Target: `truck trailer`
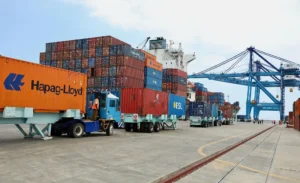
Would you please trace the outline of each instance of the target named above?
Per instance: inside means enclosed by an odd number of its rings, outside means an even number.
[[[222,118],[223,117],[219,115],[222,115],[218,109],[218,105],[214,104],[209,104],[202,102],[191,102],[189,106],[190,126],[192,127],[197,126],[204,127],[215,126],[219,126],[223,123],[220,123],[220,121]]]
[[[88,133],[101,131],[105,131],[107,135],[113,135],[113,128],[114,118],[105,118],[101,119],[101,111],[104,106],[100,107],[100,115],[99,119],[93,121],[83,117],[86,110],[86,97],[87,75],[62,69],[52,67],[29,62],[7,57],[0,56],[0,78],[1,82],[0,91],[0,124],[14,124],[26,138],[31,138],[38,136],[45,140],[52,139],[51,134],[56,135],[61,135],[67,133],[69,137],[81,137],[84,133]],[[109,95],[103,92],[99,95],[106,95],[106,101],[111,100]],[[28,132],[20,125],[27,124],[29,128]],[[105,109],[110,104],[106,103]],[[42,124],[44,128],[39,128]]]
[[[171,129],[175,130],[177,121],[185,118],[185,97],[178,96],[173,94],[169,94],[165,92],[158,91],[146,88],[123,88],[122,91],[121,105],[122,113],[122,119],[124,123],[125,130],[128,132],[132,131],[137,132],[159,132],[160,130]]]

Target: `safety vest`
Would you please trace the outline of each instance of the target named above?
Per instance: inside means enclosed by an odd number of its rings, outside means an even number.
[[[97,107],[97,103],[99,106],[99,100],[96,98],[93,103],[92,108],[93,109],[95,109],[96,111]]]

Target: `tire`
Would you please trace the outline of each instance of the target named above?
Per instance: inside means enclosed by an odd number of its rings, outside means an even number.
[[[130,123],[126,123],[124,124],[125,128],[124,126],[125,130],[125,131],[130,132],[131,130],[131,124]]]
[[[136,124],[135,122],[133,125],[133,132],[138,132],[139,131],[138,126],[137,122]]]
[[[106,136],[112,136],[113,134],[113,128],[114,130],[113,123],[115,122],[111,122],[106,130]]]
[[[140,123],[140,132],[145,132],[146,131],[145,128],[145,123],[141,122],[143,123]]]
[[[71,125],[69,131],[68,136],[70,136],[74,138],[79,138],[83,136],[84,132],[84,126],[80,123],[73,123],[75,124]]]
[[[160,123],[156,122],[154,126],[154,130],[155,132],[159,132],[160,130]]]
[[[152,122],[148,122],[148,126],[147,124],[148,129],[147,127],[148,133],[153,133],[154,129],[153,127],[153,123]]]
[[[118,123],[114,122],[113,125],[114,128],[117,129],[118,129]]]

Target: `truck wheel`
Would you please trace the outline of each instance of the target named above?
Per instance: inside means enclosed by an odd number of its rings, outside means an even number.
[[[76,123],[72,125],[69,131],[68,135],[70,135],[72,137],[77,138],[82,137],[82,136],[84,132],[84,126],[80,123]]]
[[[130,132],[131,130],[131,124],[129,123],[125,123],[125,131]]]
[[[140,132],[145,132],[145,123],[140,123]]]
[[[154,131],[153,124],[152,122],[148,122],[148,132],[151,133]]]
[[[139,124],[135,123],[133,125],[133,132],[138,132],[138,125]]]
[[[160,130],[160,123],[156,122],[154,126],[154,130],[155,132],[159,132]]]
[[[106,130],[106,135],[109,136],[113,135],[113,128],[114,130],[113,126],[113,122],[111,122]]]
[[[51,135],[54,136],[61,136],[62,134],[62,132],[60,130],[53,128],[51,130]]]

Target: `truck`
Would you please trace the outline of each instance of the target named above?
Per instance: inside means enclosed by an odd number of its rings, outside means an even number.
[[[108,135],[113,135],[113,124],[116,118],[105,116],[102,119],[101,112],[104,108],[108,109],[112,96],[105,92],[99,92],[99,95],[103,95],[106,102],[104,106],[100,107],[100,116],[95,120],[90,120],[85,116],[86,110],[87,92],[86,88],[87,82],[87,75],[80,73],[38,64],[30,62],[2,56],[0,56],[0,79],[2,84],[0,86],[0,124],[14,124],[24,136],[26,138],[32,138],[37,136],[44,140],[48,140],[54,138],[50,135],[58,136],[65,133],[70,137],[78,138],[83,136],[84,133],[88,134],[92,132],[104,131]],[[20,125],[25,124],[30,126],[28,132]]]
[[[203,127],[216,126],[220,126],[221,124],[219,118],[222,116],[219,116],[223,114],[218,110],[218,105],[214,104],[209,104],[202,102],[191,102],[189,108],[190,123],[190,127],[198,126]]]
[[[235,117],[234,111],[233,109],[229,107],[223,106],[221,109],[223,114],[223,118],[222,125],[232,125],[234,120],[234,115]]]
[[[135,132],[146,132],[150,133],[154,132],[158,132],[161,130],[170,129],[175,130],[177,122],[181,120],[185,119],[185,97],[178,96],[176,95],[150,89],[146,88],[123,88],[122,91],[121,105],[122,111],[122,119],[124,123],[124,127],[126,132],[134,131]]]

